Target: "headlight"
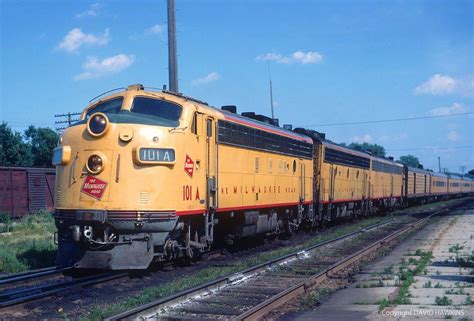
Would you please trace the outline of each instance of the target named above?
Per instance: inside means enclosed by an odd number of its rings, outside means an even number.
[[[97,174],[101,172],[103,169],[103,162],[104,162],[102,157],[98,155],[94,154],[88,158],[88,160],[86,166],[88,171],[93,174]]]
[[[109,123],[109,121],[106,115],[102,113],[96,113],[92,115],[91,115],[87,122],[87,129],[89,133],[93,136],[98,137],[103,135],[106,131],[108,127]]]

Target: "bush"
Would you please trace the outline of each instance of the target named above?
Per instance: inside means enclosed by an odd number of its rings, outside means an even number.
[[[11,218],[9,214],[5,212],[1,211],[0,212],[0,223],[7,224],[9,224],[11,222]]]

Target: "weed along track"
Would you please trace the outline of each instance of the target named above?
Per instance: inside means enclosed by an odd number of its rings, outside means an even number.
[[[319,284],[391,242],[420,227],[432,217],[444,211],[444,209],[420,219],[406,216],[368,227],[362,230],[344,235],[241,271],[230,276],[221,278],[208,283],[159,300],[111,317],[105,320],[130,320],[139,318],[148,319],[229,319],[238,320],[257,319],[298,296],[315,287]]]

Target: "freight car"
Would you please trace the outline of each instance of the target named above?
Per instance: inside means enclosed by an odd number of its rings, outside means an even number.
[[[166,91],[159,92],[147,90],[141,85],[133,85],[124,90],[93,101],[82,113],[81,120],[65,130],[53,155],[53,162],[56,166],[55,219],[58,232],[58,264],[73,265],[77,268],[122,269],[146,269],[152,261],[196,257],[209,249],[213,243],[231,244],[242,238],[260,234],[292,233],[304,226],[315,226],[341,218],[353,218],[403,206],[407,202],[422,202],[430,199],[432,174],[426,171],[404,167],[390,159],[380,158],[335,144],[325,139],[324,134],[301,128],[290,130],[280,128],[274,119],[252,113],[237,114],[235,105],[216,109],[199,100]],[[466,187],[453,179],[447,178],[448,195],[459,196]],[[436,197],[446,197],[442,190]]]
[[[0,210],[8,214],[13,218],[21,218],[29,213],[38,211],[43,209],[50,210],[53,208],[53,203],[55,170],[51,168],[8,167],[0,167]]]

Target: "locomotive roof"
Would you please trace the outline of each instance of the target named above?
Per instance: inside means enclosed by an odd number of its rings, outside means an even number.
[[[141,93],[151,95],[157,98],[168,99],[167,94],[178,99],[178,100],[182,100],[196,104],[201,108],[206,109],[210,109],[221,116],[226,120],[243,125],[262,130],[294,139],[307,142],[305,143],[313,144],[312,139],[305,135],[270,124],[232,113],[209,105],[205,102],[200,100],[177,93],[150,87],[145,87],[142,85],[139,84],[135,85],[131,85],[126,88],[118,88],[104,93],[92,99],[85,111],[88,110],[98,103],[102,101],[125,95],[128,92],[138,91]],[[96,100],[99,98],[107,94],[119,90],[123,90],[106,96],[102,99]],[[159,98],[156,94],[160,94]]]
[[[328,140],[318,139],[321,143],[323,146],[332,148],[338,150],[348,153],[366,158],[370,158],[372,156],[368,154],[361,151],[354,150],[347,147],[342,146],[329,141]]]
[[[435,172],[431,172],[431,174],[432,176],[441,177],[447,178],[449,176],[443,173]]]
[[[212,107],[222,114],[225,119],[226,120],[247,126],[254,128],[261,129],[273,133],[281,135],[295,139],[304,141],[310,144],[314,144],[311,138],[307,136],[270,124],[256,120],[236,114],[223,110],[218,109],[214,107]]]
[[[425,169],[421,169],[416,167],[407,166],[408,170],[412,172],[422,173],[427,174],[429,174],[434,173]]]

